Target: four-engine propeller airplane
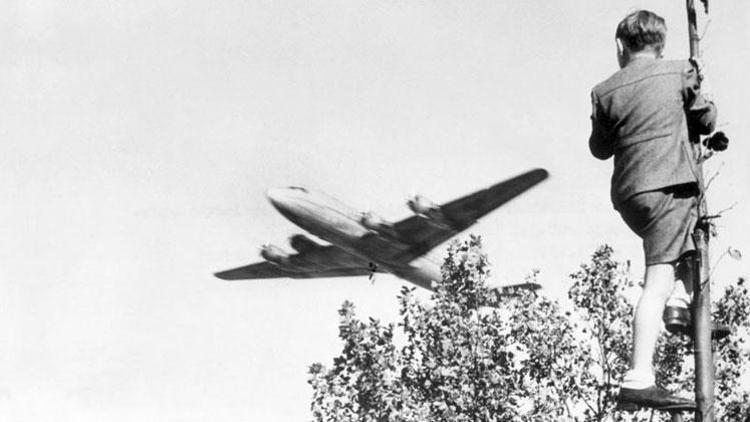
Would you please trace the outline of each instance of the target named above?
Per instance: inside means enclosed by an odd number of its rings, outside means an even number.
[[[296,254],[288,254],[277,246],[264,245],[260,252],[265,261],[216,273],[216,277],[227,280],[282,278],[320,278],[350,276],[368,276],[376,272],[393,274],[424,288],[433,289],[433,281],[441,279],[440,263],[426,255],[429,251],[475,223],[478,219],[524,192],[548,177],[547,170],[535,169],[463,197],[439,206],[418,195],[406,202],[415,215],[397,222],[388,222],[369,212],[358,212],[324,193],[311,191],[301,187],[268,189],[267,195],[271,203],[281,214],[306,231],[330,243],[326,246],[302,234],[291,236],[290,243]],[[499,295],[512,295],[516,288],[536,290],[542,287],[534,282],[504,286],[495,292]]]

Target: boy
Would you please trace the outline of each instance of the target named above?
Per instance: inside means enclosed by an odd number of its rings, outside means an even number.
[[[611,187],[612,203],[630,229],[642,238],[646,268],[643,291],[635,311],[631,369],[625,375],[618,399],[618,408],[628,410],[649,407],[664,410],[693,410],[695,402],[673,395],[655,384],[652,359],[661,327],[656,323],[663,312],[669,331],[689,332],[691,323],[688,308],[690,287],[676,281],[676,271],[686,254],[694,250],[691,234],[696,222],[703,185],[702,170],[698,161],[700,146],[689,137],[688,130],[694,135],[712,133],[716,119],[716,107],[701,95],[699,74],[689,61],[673,61],[661,60],[667,32],[664,19],[651,12],[642,10],[631,13],[620,22],[616,31],[617,58],[621,69],[592,90],[592,130],[589,142],[590,151],[596,158],[604,160],[614,155],[614,168]]]

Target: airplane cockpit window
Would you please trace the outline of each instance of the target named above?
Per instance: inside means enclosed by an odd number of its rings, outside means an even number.
[[[296,186],[295,186],[290,186],[289,188],[293,190],[298,190],[305,193],[309,192],[305,188]]]

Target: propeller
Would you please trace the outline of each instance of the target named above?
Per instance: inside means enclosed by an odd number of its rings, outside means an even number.
[[[375,279],[375,275],[377,271],[378,265],[372,262],[369,262],[368,266],[371,272],[368,278],[371,282],[371,284],[374,284]]]
[[[408,195],[405,202],[408,204],[409,202],[414,201],[416,197],[420,195],[419,192],[421,191],[418,187],[413,185],[408,191]]]

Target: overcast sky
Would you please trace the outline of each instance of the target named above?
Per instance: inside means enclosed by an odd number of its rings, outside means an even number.
[[[648,6],[666,18],[669,30],[666,58],[686,58],[688,53],[684,1],[418,1],[414,0],[266,1],[36,1],[7,1],[0,16],[0,388],[0,419],[10,421],[295,421],[309,419],[308,365],[316,360],[328,365],[339,350],[336,310],[346,298],[355,302],[360,316],[396,321],[396,296],[403,282],[383,274],[372,284],[365,277],[307,281],[282,280],[227,282],[215,279],[211,273],[258,260],[259,246],[267,241],[288,248],[287,237],[300,231],[273,209],[263,194],[268,187],[300,185],[323,190],[350,204],[394,220],[407,217],[406,195],[416,191],[440,203],[535,167],[549,169],[550,179],[482,220],[469,231],[483,236],[497,281],[511,283],[538,267],[547,295],[564,298],[570,275],[603,242],[614,246],[619,260],[631,259],[633,277],[641,277],[643,259],[640,244],[612,209],[608,197],[611,162],[596,161],[588,153],[590,87],[617,70],[613,37],[616,22],[633,9]],[[704,40],[708,77],[719,107],[719,122],[731,138],[730,151],[710,160],[709,172],[722,168],[709,193],[713,211],[738,203],[720,222],[720,237],[711,243],[715,259],[730,245],[750,255],[750,229],[746,220],[750,205],[750,121],[747,117],[750,4],[741,0],[711,2],[712,20]],[[737,262],[724,258],[713,275],[719,286],[750,273],[749,260]]]

